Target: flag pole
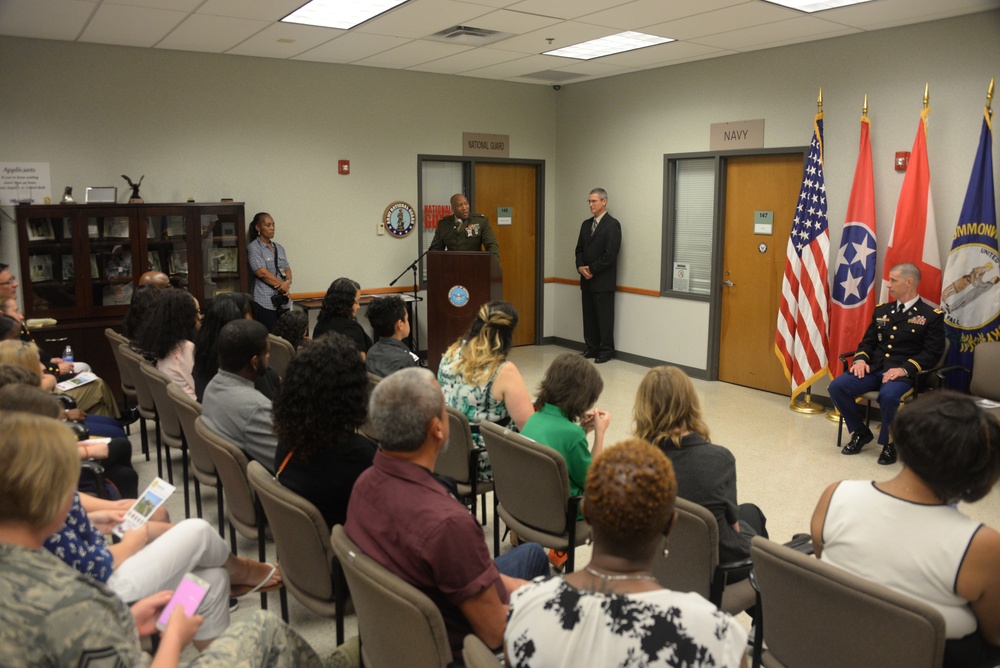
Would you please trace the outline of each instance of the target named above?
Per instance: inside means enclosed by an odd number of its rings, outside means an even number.
[[[923,98],[923,109],[928,109],[929,105],[929,83],[925,83],[925,90]]]
[[[794,395],[790,401],[790,409],[795,412],[805,414],[819,414],[825,412],[825,407],[818,403],[812,401],[811,385],[806,387],[802,401],[796,401]],[[823,110],[823,104],[822,89],[820,86],[817,102],[817,114],[822,114]]]
[[[987,113],[991,119],[992,117],[992,110],[991,106],[992,100],[994,93],[994,88],[995,78],[991,78],[991,81],[987,93],[987,101],[986,105]]]

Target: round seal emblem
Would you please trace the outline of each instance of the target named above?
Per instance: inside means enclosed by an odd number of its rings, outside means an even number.
[[[453,306],[460,307],[466,306],[469,302],[470,298],[469,291],[464,286],[456,285],[451,288],[448,293],[448,300]]]
[[[383,217],[383,224],[386,230],[396,238],[403,238],[410,234],[414,228],[416,223],[416,214],[414,210],[408,203],[401,201],[397,201],[389,205],[385,210]]]

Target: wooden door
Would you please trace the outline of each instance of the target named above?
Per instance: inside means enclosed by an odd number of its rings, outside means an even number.
[[[500,249],[503,275],[503,298],[512,303],[519,313],[519,323],[514,335],[514,345],[535,345],[537,272],[536,260],[537,224],[537,165],[494,163],[477,163],[475,167],[475,188],[473,210],[486,216],[495,230]],[[511,207],[513,212],[511,225],[497,225],[497,207]]]
[[[789,394],[789,385],[774,351],[775,333],[787,247],[803,172],[803,154],[729,157],[726,168],[724,243],[722,270],[719,380],[785,395]],[[771,212],[769,217],[773,220],[773,233],[769,235],[754,234],[754,220],[756,211]]]

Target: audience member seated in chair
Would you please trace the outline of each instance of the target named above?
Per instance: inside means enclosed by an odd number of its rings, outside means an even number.
[[[397,295],[390,295],[374,299],[367,307],[366,314],[374,332],[379,338],[369,350],[366,359],[367,371],[383,377],[401,369],[418,366],[418,357],[402,342],[410,333],[410,323],[404,301]]]
[[[224,293],[215,297],[207,309],[195,339],[193,375],[195,386],[195,399],[203,403],[206,387],[218,372],[220,365],[220,332],[230,322],[241,319],[252,320],[252,302],[249,295],[242,293]],[[269,368],[253,378],[253,387],[272,401],[280,383],[277,373]]]
[[[474,443],[478,447],[485,447],[478,426],[483,421],[489,421],[518,431],[535,411],[522,376],[514,363],[507,360],[512,344],[513,333],[518,323],[518,314],[513,305],[505,301],[493,301],[480,308],[467,334],[451,345],[443,355],[438,368],[438,380],[443,390],[447,404],[463,413],[472,427]],[[492,481],[492,470],[484,451],[479,463],[479,480]]]
[[[287,341],[292,345],[293,349],[297,350],[309,340],[309,318],[307,312],[299,309],[293,309],[285,311],[280,315],[274,328],[271,333],[276,336],[280,337]]]
[[[272,401],[254,388],[254,380],[267,372],[269,343],[267,328],[256,320],[236,319],[223,326],[218,338],[220,369],[206,386],[201,417],[208,428],[227,439],[245,452],[249,458],[259,461],[273,473],[277,439],[274,433],[272,417]]]
[[[890,442],[891,424],[902,399],[912,392],[916,372],[931,368],[940,362],[945,346],[943,312],[922,300],[918,293],[921,271],[912,262],[893,266],[889,273],[889,294],[896,301],[877,305],[870,323],[854,355],[850,370],[834,379],[829,386],[830,398],[841,414],[853,437],[841,452],[846,455],[858,454],[874,437],[858,413],[856,399],[864,393],[877,390],[879,406],[883,420],[877,443],[882,447],[878,462],[881,466],[895,464],[897,457],[895,445]]]
[[[945,666],[958,668],[1000,665],[1000,532],[966,516],[957,509],[957,502],[975,502],[990,492],[1000,477],[1000,424],[964,395],[943,390],[923,395],[899,410],[891,429],[903,468],[894,478],[885,482],[844,481],[831,485],[823,493],[813,515],[811,527],[816,557],[930,604],[941,612],[946,624]]]
[[[151,665],[178,666],[180,654],[198,634],[204,619],[201,615],[188,617],[180,606],[175,608],[162,635],[155,659],[143,654],[138,637],[155,633],[154,623],[171,597],[171,591],[160,591],[135,601],[130,608],[112,591],[67,565],[41,547],[48,536],[62,529],[74,498],[79,465],[73,452],[74,439],[70,431],[52,419],[33,415],[0,413],[0,596],[5,603],[0,609],[0,640],[4,665],[17,668],[33,666],[76,666],[101,664],[143,667]],[[276,617],[260,611],[225,630],[213,644],[187,666],[256,666],[320,668],[323,664],[309,645]]]
[[[364,365],[352,341],[340,334],[329,333],[302,349],[290,363],[274,405],[274,422],[279,444],[273,462],[276,478],[281,484],[313,503],[322,514],[329,528],[345,522],[352,490],[358,477],[371,466],[377,448],[375,444],[356,430],[365,422],[369,385]]]
[[[671,461],[678,481],[678,496],[706,508],[714,514],[719,526],[719,556],[721,564],[749,559],[751,538],[755,535],[768,537],[765,518],[759,507],[751,503],[738,504],[735,458],[727,448],[709,441],[709,429],[704,422],[697,393],[689,377],[677,367],[661,366],[650,370],[640,383],[633,410],[636,436],[659,447]],[[728,583],[734,583],[749,576],[749,568],[729,574]]]
[[[473,632],[491,648],[498,648],[502,643],[509,593],[529,579],[549,573],[547,557],[539,544],[526,543],[492,560],[479,523],[433,474],[436,459],[449,436],[449,422],[441,389],[427,369],[412,368],[399,371],[379,382],[370,399],[370,420],[382,448],[375,454],[374,465],[359,478],[351,495],[345,532],[365,554],[430,597],[441,610],[454,656],[460,656],[464,637]]]
[[[193,374],[194,360],[194,340],[201,323],[201,312],[197,300],[184,290],[171,290],[164,291],[152,304],[149,313],[134,342],[145,355],[155,357],[155,366],[183,388],[190,397],[196,397]]]
[[[540,578],[520,588],[511,596],[510,613],[503,641],[509,667],[544,668],[551,666],[715,666],[720,668],[745,666],[747,632],[733,619],[697,594],[663,589],[652,574],[653,561],[675,521],[677,486],[670,461],[654,446],[635,438],[613,446],[596,456],[587,475],[583,512],[593,531],[593,558],[583,570],[547,580]]]
[[[360,285],[350,278],[342,277],[333,281],[324,297],[322,305],[313,334],[314,340],[329,332],[336,332],[347,336],[355,345],[359,351],[363,362],[372,344],[372,340],[357,320],[356,315],[360,305]]]
[[[0,410],[32,413],[67,421],[66,412],[56,398],[33,385],[30,373],[21,368],[10,365],[0,365]],[[106,479],[112,483],[121,497],[134,499],[138,493],[138,475],[131,463],[132,451],[131,443],[127,438],[119,437],[108,440],[85,440],[78,443],[77,452],[81,460],[94,460],[103,468]],[[77,434],[78,438],[85,438],[85,431],[83,435]]]

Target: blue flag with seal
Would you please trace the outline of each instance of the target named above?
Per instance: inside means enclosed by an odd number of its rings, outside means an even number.
[[[959,364],[971,370],[976,344],[1000,340],[1000,257],[998,242],[992,158],[992,127],[989,107],[984,110],[984,118],[980,140],[969,184],[946,265],[940,304],[945,313],[946,334],[950,342],[947,360],[948,364]]]

